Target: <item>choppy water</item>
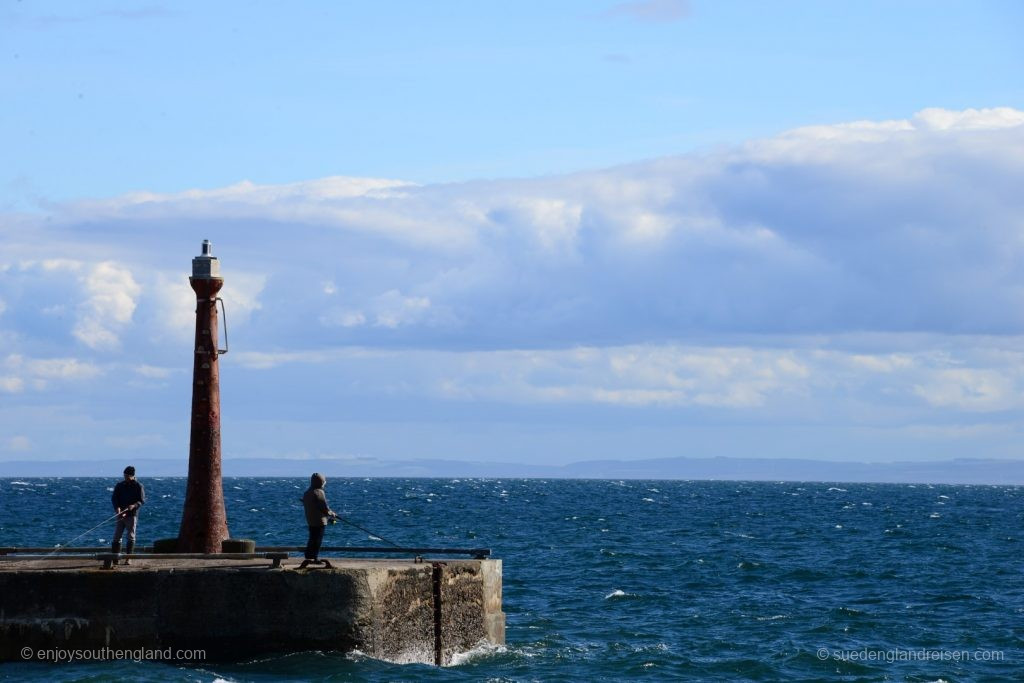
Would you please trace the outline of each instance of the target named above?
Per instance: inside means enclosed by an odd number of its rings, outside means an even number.
[[[0,664],[0,677],[87,681],[126,678],[149,681],[392,680],[468,681],[485,680],[779,680],[922,681],[1024,680],[1024,487],[639,481],[332,479],[326,490],[333,507],[382,536],[409,545],[484,546],[504,560],[504,608],[507,615],[507,647],[476,652],[447,669],[382,662],[359,656],[304,652],[235,663],[184,667],[156,663]],[[0,479],[0,545],[52,545],[64,542],[109,515],[110,479]],[[306,537],[298,498],[307,480],[227,479],[224,486],[232,535],[268,544],[302,545]],[[144,477],[148,498],[140,522],[140,544],[177,534],[184,480]],[[366,535],[341,525],[329,527],[326,543],[370,545]],[[109,543],[111,527],[103,527],[75,545]]]

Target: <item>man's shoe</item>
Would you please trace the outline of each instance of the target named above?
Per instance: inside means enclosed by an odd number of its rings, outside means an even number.
[[[125,558],[124,562],[123,563],[124,566],[129,566],[131,565],[131,561],[130,558]]]

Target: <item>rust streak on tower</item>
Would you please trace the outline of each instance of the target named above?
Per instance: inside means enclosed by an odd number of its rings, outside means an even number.
[[[221,551],[221,541],[228,538],[228,532],[222,484],[221,459],[220,404],[217,295],[223,284],[217,258],[213,256],[210,241],[204,239],[201,255],[193,259],[190,283],[197,297],[188,481],[178,540],[178,552],[212,553]]]

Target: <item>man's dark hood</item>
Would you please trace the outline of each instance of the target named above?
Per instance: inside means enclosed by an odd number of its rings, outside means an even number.
[[[318,473],[311,474],[311,480],[310,484],[311,488],[316,489],[322,489],[326,482],[326,478],[322,474]]]

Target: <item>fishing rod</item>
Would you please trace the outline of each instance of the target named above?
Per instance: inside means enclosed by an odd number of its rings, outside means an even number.
[[[122,513],[116,513],[95,526],[72,539],[64,544],[58,544],[50,554],[56,553],[59,550],[68,546],[76,541],[80,538],[88,534],[98,528],[118,518]]]
[[[376,538],[389,544],[395,547],[402,547],[401,545],[385,538],[377,534],[342,517],[335,515],[332,519],[333,522],[339,520],[364,532],[370,535],[371,537]]]

